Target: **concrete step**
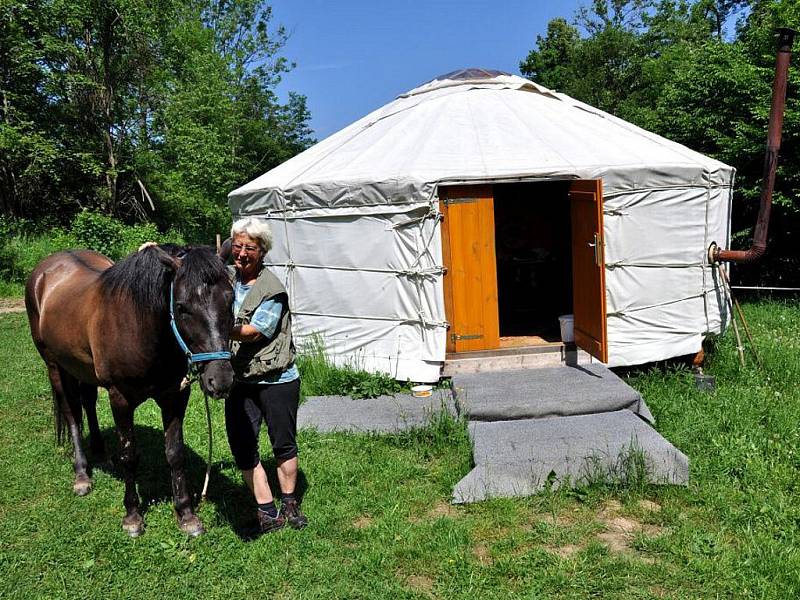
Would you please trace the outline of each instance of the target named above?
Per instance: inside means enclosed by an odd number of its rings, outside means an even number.
[[[547,487],[576,486],[599,481],[621,482],[636,477],[655,484],[688,484],[688,458],[642,420],[627,409],[601,414],[523,420],[469,423],[469,434],[472,441],[475,467],[453,489],[453,503],[476,502],[495,497],[516,497],[532,495]]]
[[[653,418],[639,393],[601,363],[583,365],[456,374],[452,379],[458,409],[469,421],[496,421],[590,414],[629,409],[652,423]]]
[[[590,364],[593,360],[589,354],[577,348],[572,344],[563,344],[559,343],[536,346],[526,346],[473,352],[447,353],[443,369],[443,376],[452,377],[459,374],[491,372],[509,370],[544,368],[568,365],[583,364]]]

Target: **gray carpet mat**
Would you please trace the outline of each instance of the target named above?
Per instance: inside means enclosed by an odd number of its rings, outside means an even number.
[[[471,421],[498,421],[601,413],[629,409],[650,423],[655,421],[640,394],[602,364],[594,363],[585,365],[453,375],[453,381],[458,409]]]
[[[357,432],[392,433],[427,426],[435,415],[445,411],[456,417],[456,411],[450,390],[436,390],[429,398],[419,398],[408,395],[383,396],[369,399],[354,399],[342,396],[326,396],[310,397],[298,408],[298,428],[309,427],[324,432],[338,431]]]
[[[492,497],[526,496],[537,493],[547,486],[574,486],[595,481],[620,481],[632,476],[641,477],[651,483],[686,484],[688,480],[688,458],[641,419],[628,410],[600,414],[526,420],[469,423],[469,432],[473,445],[475,468],[456,485],[453,492],[453,503],[477,502]]]

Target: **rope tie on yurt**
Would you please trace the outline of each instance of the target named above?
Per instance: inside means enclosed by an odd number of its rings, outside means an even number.
[[[432,218],[437,219],[435,220],[440,221],[444,218],[432,204],[424,215],[391,225],[392,226],[387,227],[388,230],[395,230],[407,226],[423,222],[427,219]]]
[[[438,209],[433,202],[431,205],[427,213],[420,219],[420,223],[424,223],[425,219],[433,219],[433,225],[431,228],[431,233],[422,245],[422,247],[415,260],[408,267],[413,268],[418,265],[425,254],[430,254],[430,246],[435,236],[438,224],[443,220],[443,215],[437,211]],[[420,233],[423,233],[423,226],[420,224]],[[443,269],[443,264],[438,267]]]
[[[611,311],[606,314],[610,317],[623,317],[631,313],[670,305],[698,298],[704,297],[705,293],[704,292],[696,294],[660,303],[634,307],[624,310]]]
[[[721,263],[717,266],[722,278],[725,295],[731,316],[731,322],[733,326],[737,342],[737,351],[739,355],[741,366],[745,367],[744,348],[734,314],[734,308],[735,308],[749,342],[751,350],[760,369],[764,371],[765,367],[757,351],[755,343],[738,300],[733,297],[729,277],[725,268]]]
[[[417,317],[395,317],[368,315],[360,315],[328,313],[323,313],[308,311],[292,311],[294,315],[299,315],[315,317],[329,317],[339,319],[360,319],[372,321],[401,323],[414,324],[420,324],[423,322]],[[449,324],[443,321],[436,321],[429,318],[425,322],[432,327],[445,327]]]
[[[401,321],[402,323],[419,324],[425,328],[444,327],[448,326],[447,322],[440,321],[436,321],[425,317],[425,314],[420,310],[417,315],[418,319],[405,319]]]
[[[285,196],[281,191],[281,199],[283,204],[282,217],[284,228],[284,237],[286,245],[287,259],[284,281],[284,286],[287,290],[287,294],[291,297],[293,288],[294,279],[293,279],[295,264],[293,260],[289,233],[288,220],[288,210]]]
[[[433,220],[431,228],[431,232],[426,241],[424,241],[421,249],[411,267],[416,268],[420,275],[412,278],[417,291],[417,305],[418,317],[422,326],[421,333],[424,340],[428,334],[429,322],[430,321],[426,320],[423,308],[423,294],[421,278],[425,276],[434,275],[443,275],[445,270],[443,265],[435,265],[422,270],[418,268],[423,256],[427,253],[431,258],[431,262],[434,262],[434,258],[431,252],[430,247],[436,234],[437,228],[443,220],[443,215],[439,212],[437,204],[432,197],[428,211],[423,217],[419,224],[420,234],[424,235],[424,226],[425,220],[429,218]],[[446,329],[448,325],[444,324],[437,324],[437,327],[442,327]]]
[[[711,194],[711,174],[704,168],[703,175],[706,181],[706,190],[704,208],[705,206],[704,223],[704,247],[708,248],[710,242],[709,235],[709,221]],[[708,263],[706,262],[709,257],[706,255],[701,273],[702,275],[702,289],[708,292]],[[707,332],[710,328],[709,303],[707,294],[704,298],[703,306]]]
[[[422,277],[438,275],[444,273],[444,267],[440,266],[434,266],[426,268],[410,269],[389,269],[331,266],[312,264],[298,263],[291,261],[279,263],[264,263],[269,267],[283,267],[289,270],[293,270],[299,267],[309,269],[322,269],[335,271],[356,272],[366,272],[392,274],[400,276],[414,277],[417,276]]]
[[[611,270],[622,268],[668,268],[672,269],[677,268],[694,268],[707,266],[703,262],[689,263],[664,263],[642,262],[627,262],[623,260],[610,263],[606,263],[606,269]]]
[[[412,269],[401,269],[394,272],[398,275],[401,275],[409,277],[427,277],[441,275],[444,271],[444,267],[438,266],[433,266],[435,267]]]

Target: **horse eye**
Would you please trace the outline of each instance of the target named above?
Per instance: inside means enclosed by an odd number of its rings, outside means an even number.
[[[187,306],[179,302],[176,306],[176,310],[177,314],[181,316],[185,316],[189,315],[191,311],[189,310]]]

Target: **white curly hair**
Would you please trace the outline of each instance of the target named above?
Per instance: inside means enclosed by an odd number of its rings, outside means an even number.
[[[230,235],[232,239],[238,234],[244,234],[257,241],[262,250],[267,253],[271,250],[273,243],[273,239],[272,232],[268,224],[265,220],[252,217],[245,217],[234,222],[231,228]]]

